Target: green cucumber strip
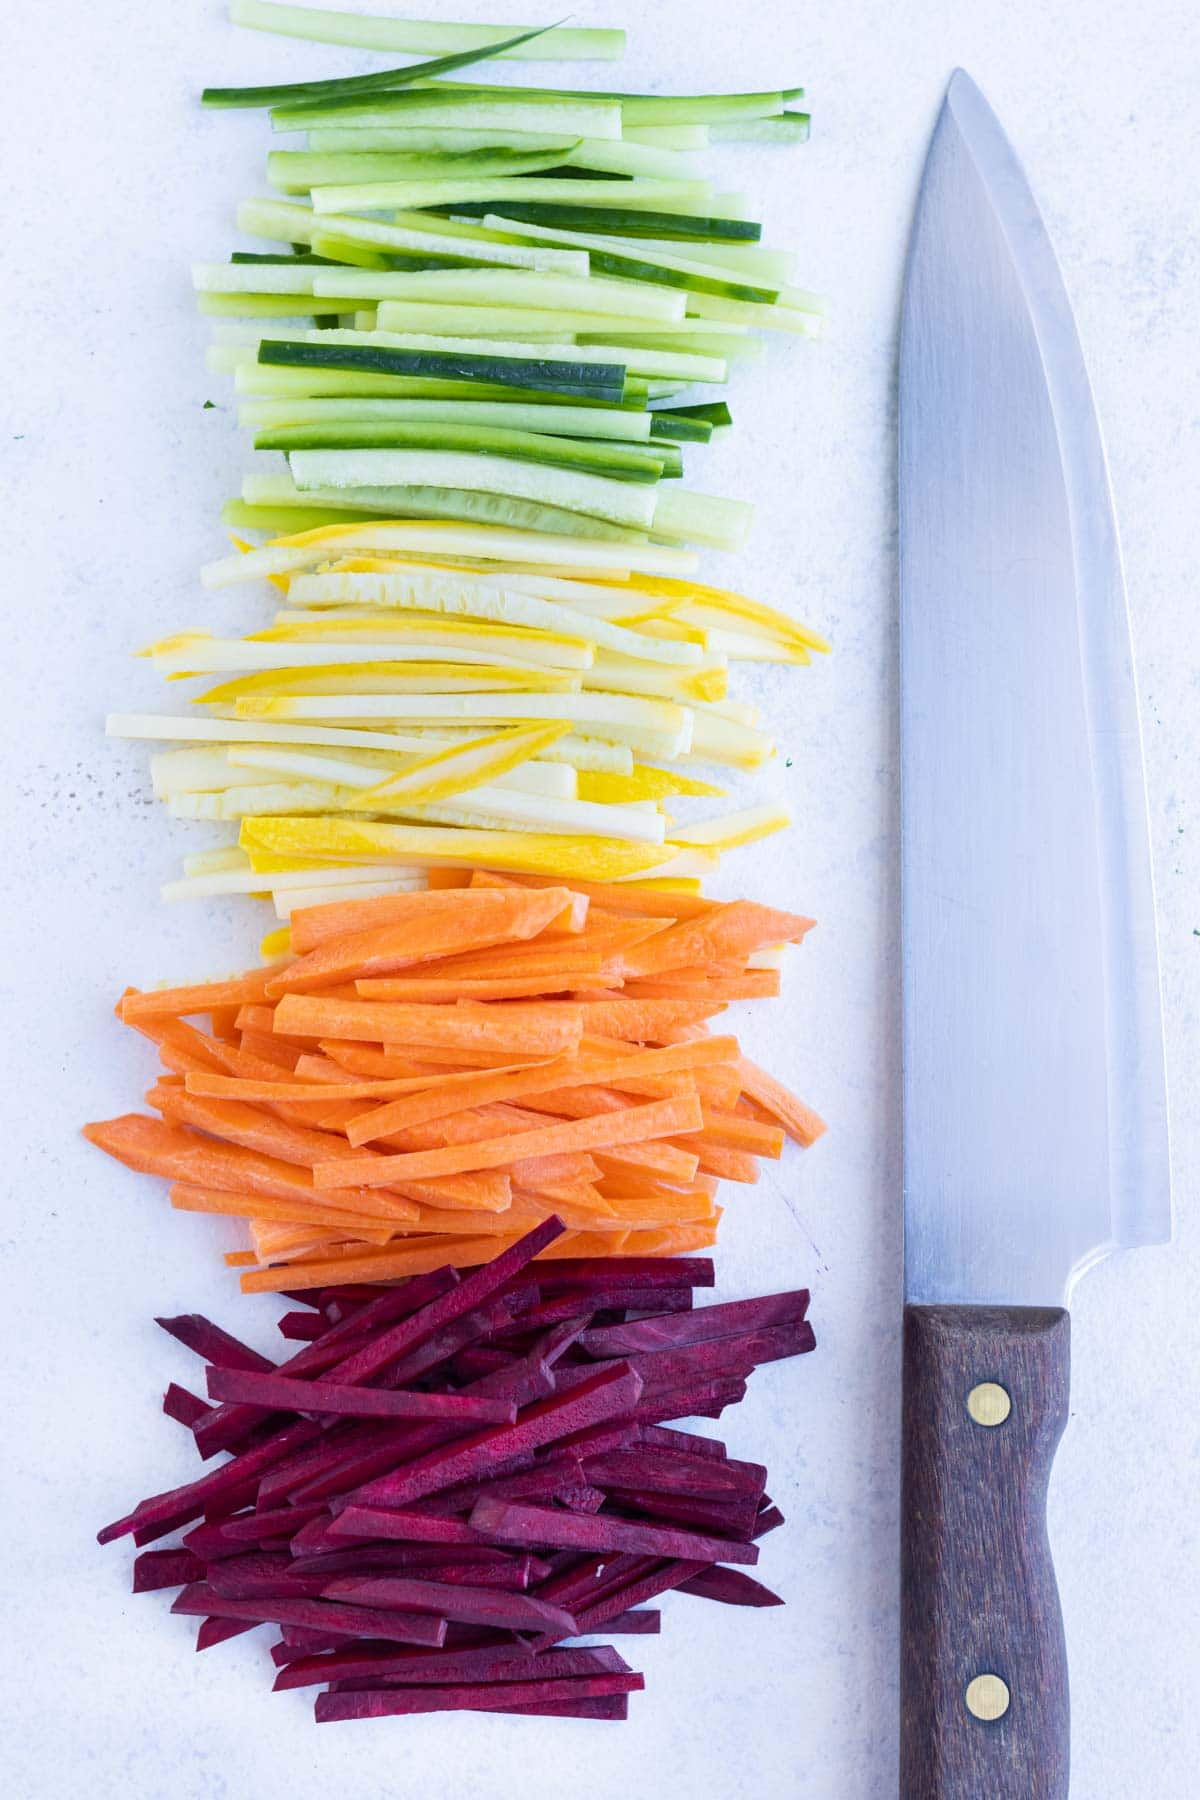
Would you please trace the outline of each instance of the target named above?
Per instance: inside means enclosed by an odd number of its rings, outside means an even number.
[[[518,92],[524,97],[567,100],[598,99],[620,102],[624,125],[636,127],[659,124],[704,123],[725,119],[770,117],[782,114],[791,101],[803,97],[804,88],[797,88],[733,94],[669,95],[636,94],[612,90],[582,90],[527,86],[515,89],[485,82],[431,80],[420,88],[420,92],[457,93],[465,99],[479,100],[491,96],[511,96]]]
[[[564,150],[559,146],[532,152],[497,149],[451,153],[398,152],[374,153],[364,149],[333,153],[281,150],[268,152],[266,168],[269,184],[284,194],[305,194],[318,185],[435,181],[440,182],[491,177],[511,178],[554,168],[560,164],[579,140],[572,140]]]
[[[660,486],[653,490],[655,498],[653,529],[655,535],[732,551],[743,546],[749,531],[753,514],[752,506],[746,502],[669,486]]]
[[[649,350],[594,341],[585,347],[524,340],[454,337],[428,333],[403,333],[377,330],[365,333],[325,331],[305,334],[305,341],[328,347],[332,343],[361,346],[367,349],[425,353],[470,353],[488,359],[508,359],[542,361],[553,364],[594,365],[617,365],[624,373],[643,379],[658,377],[683,382],[725,380],[727,371],[723,359],[674,351]],[[283,337],[283,333],[262,332],[260,338]]]
[[[585,514],[506,495],[443,488],[428,484],[382,489],[324,490],[317,493],[302,493],[288,475],[271,477],[247,476],[243,483],[243,500],[249,505],[311,509],[314,505],[380,521],[392,517],[454,519],[622,543],[643,544],[649,541],[644,531],[613,525]]]
[[[564,393],[620,397],[624,382],[624,368],[595,362],[565,362],[441,350],[377,348],[365,345],[263,340],[258,349],[258,361],[263,364],[280,364],[292,367],[338,369],[380,374],[419,376],[518,387],[529,390],[547,389]]]
[[[512,220],[507,215],[485,214],[489,226],[497,236],[503,231],[520,241],[573,247],[588,255],[593,274],[603,273],[627,281],[683,289],[688,295],[687,307],[691,310],[691,295],[700,294],[724,300],[758,301],[767,306],[775,301],[778,290],[747,285],[683,256],[667,256],[661,251],[636,256],[630,251],[608,249],[610,240],[601,235]]]
[[[755,304],[702,292],[688,294],[688,314],[698,319],[740,324],[763,330],[780,330],[803,336],[819,336],[823,321],[821,313],[803,311],[776,303],[771,305]]]
[[[662,464],[662,479],[674,479],[681,478],[684,472],[683,453],[679,443],[666,438],[653,437],[648,441],[654,457]]]
[[[664,436],[686,441],[699,435],[700,441],[707,441],[714,430],[731,426],[732,416],[726,401],[695,404],[663,410],[651,410],[650,417],[653,437]]]
[[[230,265],[263,265],[316,266],[327,267],[336,266],[336,259],[330,259],[308,252],[280,253],[235,251],[230,254],[229,261]]]
[[[739,118],[715,122],[710,128],[711,141],[745,141],[773,144],[790,144],[807,142],[810,135],[810,114],[803,112],[786,111],[777,116],[765,118]]]
[[[203,291],[197,295],[198,310],[202,315],[223,318],[297,318],[322,319],[330,316],[330,302],[303,295],[261,294],[241,292],[219,293]]]
[[[593,208],[612,211],[613,183],[532,176],[471,180],[388,181],[375,183],[319,185],[310,190],[314,209],[319,214],[438,207],[491,211],[498,202],[528,202],[561,211],[590,213]],[[622,185],[619,218],[635,220],[618,228],[638,232],[649,228],[635,221],[653,219],[658,235],[672,235],[671,220],[696,218],[693,208],[706,204],[711,190],[705,181],[648,181]],[[708,225],[729,227],[728,233],[716,228],[703,234],[757,239],[762,227],[747,221],[709,220]],[[680,234],[699,235],[693,228]]]
[[[629,236],[606,236],[602,237],[606,248],[639,256],[661,256],[669,263],[679,259],[683,251],[686,263],[726,281],[745,280],[758,288],[781,292],[792,279],[795,260],[794,252],[769,249],[757,243],[709,243],[683,246],[678,239],[657,239]]]
[[[289,467],[297,489],[305,493],[314,490],[382,489],[420,484],[499,494],[583,513],[623,527],[646,530],[657,526],[655,486],[612,480],[604,476],[514,460],[504,456],[447,451],[365,449],[361,450],[296,450],[289,455]],[[670,517],[685,517],[676,507]]]
[[[626,188],[621,191],[624,207],[604,206],[602,197],[584,206],[541,202],[507,202],[498,214],[494,202],[472,201],[453,202],[454,213],[493,219],[499,224],[538,224],[574,232],[694,240],[726,239],[734,241],[756,242],[761,236],[761,224],[755,221],[678,212],[629,209]]]
[[[426,333],[447,336],[518,338],[523,340],[560,337],[569,342],[571,337],[591,334],[602,339],[607,336],[624,340],[625,335],[654,331],[658,325],[665,333],[671,329],[671,322],[657,322],[638,317],[622,318],[600,313],[581,313],[517,307],[485,307],[435,302],[384,300],[378,306],[378,324],[381,329],[401,334]],[[688,335],[704,329],[693,325]],[[686,321],[679,321],[679,329],[687,330]]]
[[[576,407],[643,409],[652,389],[654,398],[679,390],[674,384],[643,382],[627,375],[623,394],[618,398],[608,391],[593,395],[561,395],[555,392],[478,382],[384,375],[342,369],[276,366],[258,363],[255,350],[247,350],[245,361],[238,361],[234,370],[234,391],[241,396],[291,399],[352,398],[490,401],[547,405],[560,403]]]
[[[688,409],[681,409],[677,414],[668,409],[651,409],[649,416],[652,423],[652,436],[655,441],[669,440],[681,442],[708,443],[712,434],[712,425],[700,419],[693,420],[684,416]]]
[[[619,29],[549,27],[530,42],[525,27],[497,27],[368,16],[331,10],[268,3],[264,0],[230,0],[229,15],[233,24],[308,41],[417,54],[438,54],[484,50],[505,58],[517,55],[511,44],[515,35],[527,43],[521,59],[584,60],[617,60],[624,54],[625,32]]]
[[[267,429],[255,436],[254,449],[272,451],[360,449],[441,450],[498,456],[604,475],[613,479],[652,483],[659,479],[669,459],[626,444],[618,445],[599,440],[565,438],[512,429],[448,423],[339,422],[322,425],[290,425]]]
[[[686,299],[681,294],[593,277],[577,278],[550,273],[482,268],[426,273],[394,270],[366,276],[344,269],[324,267],[313,272],[313,289],[329,300],[367,292],[373,300],[446,305],[474,310],[482,323],[492,308],[640,318],[650,329],[685,321]]]
[[[458,89],[438,90],[421,86],[378,95],[368,100],[354,99],[275,109],[270,116],[274,131],[308,130],[323,126],[378,129],[399,127],[452,128],[475,131],[502,130],[551,133],[556,136],[620,139],[622,130],[620,102],[584,94],[569,98],[530,96],[527,89],[503,89],[480,100]]]
[[[748,334],[728,336],[729,326],[707,334],[699,321],[695,329],[688,331],[660,331],[644,325],[601,332],[593,326],[575,328],[573,341],[582,349],[592,349],[600,340],[612,349],[628,351],[628,367],[639,373],[647,371],[647,357],[679,354],[717,361],[726,364],[737,361],[760,362],[766,358],[766,344],[760,336]],[[655,373],[673,372],[655,368]],[[702,375],[690,379],[706,379]]]
[[[506,242],[495,233],[481,228],[460,227],[446,232],[439,227],[450,222],[421,214],[404,214],[404,218],[418,217],[425,230],[403,223],[330,216],[312,226],[311,233],[317,242],[325,243],[323,229],[347,243],[393,254],[455,256],[465,263],[585,276],[588,272],[587,252],[577,249]]]
[[[449,154],[492,149],[504,149],[533,152],[557,150],[567,153],[573,145],[583,143],[610,143],[619,150],[620,140],[586,139],[564,132],[526,132],[500,128],[473,130],[452,127],[399,126],[373,128],[336,126],[311,128],[307,134],[307,148],[310,153],[383,152],[433,152]]]
[[[622,137],[624,142],[681,150],[704,149],[709,141],[709,128],[703,124],[668,124],[670,125],[632,126],[623,128]]]
[[[200,96],[202,105],[213,107],[268,107],[366,94],[428,80],[451,71],[508,51],[541,35],[548,28],[538,27],[492,44],[439,57],[405,67],[366,75],[270,86],[223,88],[205,88]]]
[[[222,293],[272,293],[282,295],[312,295],[316,268],[312,263],[292,258],[280,259],[274,262],[198,263],[192,266],[193,287],[199,292]]]
[[[238,530],[259,530],[273,535],[298,533],[336,524],[352,523],[362,518],[361,510],[347,507],[331,508],[250,504],[239,498],[227,501],[222,508],[221,519],[224,524]]]
[[[644,444],[649,440],[653,414],[616,407],[510,401],[438,400],[337,397],[315,398],[246,400],[238,409],[238,424],[259,432],[283,426],[321,426],[335,424],[417,424],[438,423],[497,427],[575,439],[596,439],[611,443]]]

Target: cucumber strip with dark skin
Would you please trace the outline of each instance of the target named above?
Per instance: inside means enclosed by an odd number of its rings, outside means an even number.
[[[726,402],[714,402],[661,410],[651,409],[653,416],[652,434],[683,441],[708,441],[714,428],[732,425],[732,416]]]
[[[331,259],[308,252],[298,253],[264,253],[240,251],[233,251],[228,260],[233,264],[310,265],[337,266]]]
[[[273,107],[292,103],[336,99],[407,86],[495,56],[543,34],[549,27],[539,27],[492,45],[411,64],[406,67],[357,76],[278,85],[225,88],[204,88],[201,97],[202,105],[213,107]]]
[[[555,202],[505,203],[501,207],[504,216],[515,221],[545,225],[567,230],[622,236],[641,236],[660,239],[756,242],[761,239],[762,225],[756,221],[594,206],[574,207]],[[428,210],[457,216],[484,216],[498,212],[497,202],[471,201]]]
[[[263,364],[355,370],[386,375],[425,376],[450,380],[479,381],[500,386],[620,399],[624,387],[625,369],[617,364],[554,362],[522,358],[491,357],[468,353],[387,349],[368,346],[264,339],[259,345],[258,362]]]
[[[489,454],[637,482],[651,483],[659,479],[671,458],[657,456],[639,446],[586,439],[567,439],[539,433],[471,425],[367,422],[303,426],[286,426],[267,429],[255,436],[254,448],[268,450],[374,448],[462,450],[485,455]]]

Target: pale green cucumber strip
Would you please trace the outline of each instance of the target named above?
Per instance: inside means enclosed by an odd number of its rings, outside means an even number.
[[[482,47],[459,51],[423,62],[363,75],[283,84],[217,88],[207,87],[201,91],[201,106],[220,108],[266,107],[358,97],[434,79],[457,69],[519,47],[539,35],[546,28],[538,27]]]
[[[689,542],[726,550],[736,550],[744,545],[752,522],[753,508],[748,502],[661,485],[652,491],[655,499],[653,529],[656,537]]]
[[[589,91],[523,85],[519,91],[526,96],[572,100],[601,98],[620,103],[624,125],[639,127],[649,124],[708,122],[724,119],[780,116],[792,101],[803,97],[803,87],[749,93],[662,96],[603,90]],[[513,89],[489,83],[430,78],[418,80],[408,92],[419,94],[459,95],[475,100],[498,95],[512,95]]]
[[[301,492],[288,476],[247,476],[243,480],[243,501],[252,506],[330,510],[372,520],[433,518],[510,527],[514,529],[592,539],[619,544],[646,544],[648,535],[640,530],[614,525],[597,517],[512,496],[472,490],[443,489],[429,484],[380,489],[329,489]]]
[[[296,341],[262,337],[258,351],[259,363],[315,368],[340,368],[365,372],[483,383],[596,397],[621,397],[625,365],[594,350],[577,357],[572,346],[516,346],[471,339],[413,338],[397,342],[395,334],[324,331]],[[360,341],[387,337],[384,344]]]
[[[501,339],[444,337],[427,333],[397,333],[380,330],[364,333],[342,330],[324,330],[305,333],[301,341],[312,349],[308,361],[319,367],[323,356],[342,347],[362,350],[361,367],[371,367],[367,354],[381,357],[388,353],[425,356],[472,357],[499,367],[507,361],[526,366],[531,362],[576,365],[578,372],[591,367],[595,386],[603,385],[598,371],[605,367],[626,370],[636,378],[659,378],[681,381],[723,382],[727,373],[722,359],[671,351],[645,350],[595,343],[582,347]],[[260,333],[260,344],[283,340],[284,334]],[[290,359],[274,353],[263,356],[259,360],[284,362]],[[481,367],[478,379],[504,380],[503,374],[487,375]],[[565,374],[557,390],[568,392],[568,380]],[[570,378],[577,385],[585,380],[581,372]],[[333,355],[325,366],[340,366]],[[341,366],[353,366],[358,359],[347,359]],[[520,373],[519,367],[511,376],[515,384]],[[296,364],[306,360],[295,356]]]
[[[308,267],[313,292],[330,299],[367,294],[374,300],[443,303],[476,309],[509,308],[640,317],[656,323],[683,320],[687,308],[684,295],[596,277],[581,278],[511,269],[471,269],[436,271],[383,270],[365,277],[354,271],[320,265]]]
[[[288,460],[293,480],[300,491],[392,488],[420,484],[503,495],[579,512],[628,528],[648,530],[655,521],[655,489],[611,480],[606,477],[515,461],[504,456],[442,451],[390,450],[294,451]]]
[[[807,142],[810,135],[810,115],[803,112],[786,111],[779,116],[753,119],[746,118],[717,121],[709,128],[712,142],[739,141],[786,145]]]
[[[238,498],[227,501],[222,507],[221,522],[237,531],[256,530],[273,535],[308,531],[331,525],[351,523],[362,516],[358,509],[347,507],[314,507],[306,505],[269,504],[257,505]]]
[[[483,401],[492,400],[549,405],[559,402],[555,393],[496,384],[415,377],[378,375],[357,371],[272,366],[259,363],[253,350],[244,353],[253,360],[238,361],[233,370],[235,391],[243,396],[320,398],[337,397]],[[662,390],[678,391],[672,384],[644,383],[627,375],[620,401],[577,396],[562,396],[562,403],[573,406],[594,405],[608,409],[616,406],[641,408],[653,388],[655,397],[661,397]],[[231,347],[218,346],[223,352]]]
[[[394,181],[313,187],[311,195],[315,212],[328,215],[359,211],[465,206],[509,202],[563,205],[571,209],[614,206],[614,186],[618,187],[622,209],[634,212],[675,213],[697,216],[709,200],[711,189],[707,182],[676,181],[610,182],[532,176],[473,180]]]
[[[336,304],[299,295],[236,293],[200,293],[197,297],[198,310],[202,315],[223,318],[292,318],[310,321],[328,316],[339,317]]]
[[[443,229],[452,222],[416,213],[419,229],[405,223],[332,216],[310,224],[310,235],[320,241],[326,231],[347,242],[387,252],[460,256],[464,262],[586,277],[589,268],[587,254],[569,246],[546,249],[508,242],[487,228],[454,226]]]
[[[326,9],[277,4],[264,0],[230,0],[229,14],[232,24],[309,41],[426,55],[439,55],[487,48],[532,29],[524,26],[491,26],[370,16]],[[526,60],[617,60],[624,54],[625,34],[621,29],[552,27],[523,45],[498,52],[498,57]]]
[[[687,331],[694,333],[699,327],[688,327],[686,321],[656,321],[640,317],[526,308],[393,300],[381,300],[376,311],[378,329],[399,334],[430,334],[446,337],[488,337],[568,341],[587,332],[602,338],[606,332],[623,342],[625,333]],[[316,302],[316,311],[342,307],[344,303],[328,299]]]
[[[588,471],[615,479],[652,483],[661,477],[666,461],[648,450],[593,440],[565,438],[508,428],[436,422],[422,423],[339,422],[322,425],[294,425],[269,428],[257,434],[253,447],[262,450],[363,449],[442,450],[509,457],[560,468]],[[466,486],[470,483],[443,483]]]
[[[606,143],[619,152],[622,140],[581,138],[564,132],[525,132],[500,128],[473,130],[457,128],[448,123],[444,126],[318,126],[307,131],[307,150],[314,153],[374,152],[434,152],[449,154],[490,149],[504,149],[530,151],[560,150],[566,153],[573,145]]]
[[[672,124],[648,126],[623,126],[622,141],[680,150],[704,149],[709,141],[709,128],[703,124]]]
[[[757,330],[779,330],[802,336],[819,336],[823,321],[822,313],[799,310],[777,304],[756,304],[705,293],[688,293],[688,315],[696,319],[741,324]]]
[[[325,265],[293,260],[277,262],[197,263],[192,266],[193,287],[196,291],[223,294],[244,293],[312,296],[314,275]]]
[[[266,168],[268,183],[284,194],[305,194],[317,185],[424,182],[441,183],[466,179],[512,178],[561,166],[579,140],[569,140],[565,146],[531,151],[493,149],[445,154],[414,152],[372,152],[364,148],[347,152],[273,151],[268,154]]]
[[[620,408],[455,400],[403,400],[331,397],[327,398],[266,399],[245,401],[238,409],[238,424],[259,432],[287,426],[313,426],[336,424],[438,423],[489,426],[542,433],[553,436],[638,444],[649,441],[653,414]],[[695,437],[706,438],[708,434],[696,429]]]
[[[730,337],[717,332],[707,333],[699,326],[690,332],[685,330],[660,332],[640,326],[601,333],[593,327],[577,329],[574,334],[574,343],[583,350],[590,350],[602,339],[609,348],[627,352],[627,367],[639,372],[644,371],[652,358],[685,355],[727,363],[736,361],[759,362],[766,358],[766,346],[761,337],[745,334]],[[705,380],[705,376],[691,375],[688,379]]]
[[[463,90],[416,87],[355,101],[273,109],[270,122],[276,131],[308,130],[326,126],[349,128],[396,128],[402,126],[475,130],[499,129],[579,137],[621,139],[622,119],[620,102],[584,94],[567,98],[532,93],[527,89],[504,89],[479,97]]]
[[[611,250],[608,239],[601,234],[514,220],[505,215],[485,214],[486,226],[495,234],[505,233],[518,242],[555,245],[587,253],[592,272],[626,280],[659,285],[751,303],[773,304],[779,290],[750,284],[690,258],[658,251],[637,253],[631,250]]]
[[[657,239],[603,234],[604,248],[639,256],[663,256],[668,263],[681,259],[726,280],[740,276],[756,286],[782,290],[792,277],[796,254],[790,251],[773,250],[760,244],[704,242],[689,246],[685,252],[680,239]]]

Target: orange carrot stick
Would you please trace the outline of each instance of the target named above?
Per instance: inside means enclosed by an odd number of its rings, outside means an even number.
[[[405,1000],[452,1004],[460,998],[481,1001],[531,998],[554,994],[564,994],[577,990],[589,993],[606,986],[606,980],[598,971],[588,973],[576,972],[560,973],[558,977],[544,973],[492,978],[440,977],[365,978],[356,981],[356,988],[361,998],[379,1000]]]
[[[691,997],[727,1002],[778,997],[781,991],[781,978],[779,970],[753,969],[736,976],[701,976],[697,979],[677,980],[673,974],[656,979],[628,981],[623,991],[630,998],[649,999]]]
[[[432,929],[436,919],[448,919],[461,935],[483,923],[498,925],[510,917],[520,917],[519,906],[502,891],[476,893],[453,890],[441,893],[432,891],[390,895],[297,909],[290,920],[293,951],[302,957],[330,940],[365,931],[408,926],[417,931]],[[560,930],[581,930],[588,909],[564,883],[549,882],[544,885],[561,897],[552,919]]]
[[[826,1129],[824,1121],[774,1078],[747,1058],[741,1057],[737,1065],[744,1091],[771,1115],[794,1140],[803,1147],[810,1147]]]
[[[669,1135],[697,1131],[702,1123],[701,1106],[693,1095],[634,1107],[618,1115],[605,1115],[445,1149],[394,1156],[338,1158],[314,1167],[314,1186],[320,1189],[365,1185],[387,1185],[393,1181],[507,1166],[516,1158],[590,1149],[595,1146],[639,1143]]]
[[[617,1144],[610,1138],[609,1143],[595,1151],[596,1159],[606,1171],[612,1169],[657,1174],[665,1180],[693,1184],[699,1165],[698,1155],[676,1144],[668,1142]]]
[[[580,1006],[584,1031],[634,1042],[666,1042],[680,1029],[700,1023],[724,1010],[722,1002],[671,1000],[629,1000],[621,999],[587,1001]]]
[[[335,1229],[363,1229],[389,1232],[399,1227],[410,1229],[414,1221],[399,1221],[342,1212],[338,1208],[320,1204],[314,1201],[274,1199],[260,1195],[241,1194],[176,1182],[169,1191],[170,1204],[177,1210],[216,1214],[286,1223],[330,1226]]]
[[[416,1003],[331,1000],[323,996],[287,995],[278,1004],[275,1015],[276,1028],[284,1034],[335,1035],[381,1043],[405,1040],[414,1043],[497,1051],[507,1049],[552,1056],[574,1048],[581,1031],[580,1010],[573,1006],[518,1002],[464,1007],[424,1006]]]
[[[815,921],[743,900],[734,902],[704,916],[678,923],[628,954],[626,965],[627,974],[647,976],[671,969],[731,961],[742,967],[747,956],[764,945],[783,942],[800,942]]]
[[[209,1013],[215,1009],[256,1003],[264,998],[267,983],[278,973],[278,964],[223,981],[143,992],[134,990],[123,995],[118,1008],[119,1016],[128,1023],[151,1018]]]
[[[277,972],[265,990],[272,997],[322,988],[337,980],[384,974],[464,951],[471,951],[532,939],[571,909],[571,897],[565,888],[552,888],[539,891],[481,895],[473,906],[437,904],[432,912],[427,902],[425,911],[395,922],[328,938]]]
[[[707,1147],[719,1147],[777,1160],[782,1154],[785,1135],[780,1127],[760,1124],[741,1115],[703,1106],[704,1126],[698,1142]]]

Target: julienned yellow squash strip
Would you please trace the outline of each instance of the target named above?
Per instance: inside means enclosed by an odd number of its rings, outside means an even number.
[[[716,866],[716,854],[704,848],[681,852],[674,844],[644,845],[597,838],[554,836],[541,833],[352,821],[344,818],[276,816],[243,820],[239,841],[255,870],[267,871],[261,857],[309,857],[336,863],[389,861],[489,867],[502,870],[599,880],[620,880],[652,872],[702,874]]]
[[[438,802],[493,781],[534,757],[569,731],[569,723],[558,722],[487,735],[413,761],[407,768],[360,792],[353,805],[371,812],[381,801]]]

